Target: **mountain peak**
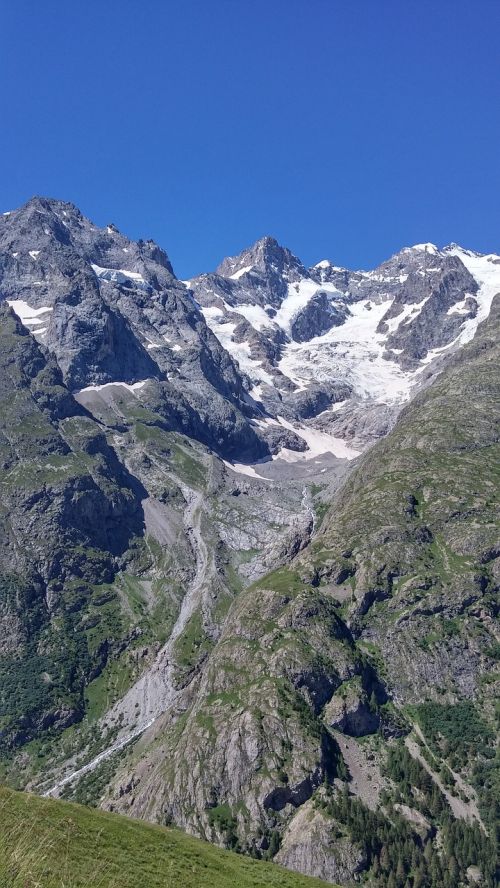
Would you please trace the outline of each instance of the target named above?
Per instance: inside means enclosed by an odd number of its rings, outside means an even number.
[[[414,245],[412,249],[427,252],[434,254],[439,252],[439,248],[433,243],[428,242],[426,243],[421,243]]]
[[[51,212],[56,214],[64,212],[79,217],[83,216],[76,205],[70,202],[61,200],[57,198],[49,197],[41,195],[34,195],[15,212],[23,213],[33,211]]]
[[[274,237],[267,235],[257,240],[254,244],[237,255],[224,259],[216,270],[217,274],[226,277],[238,279],[248,272],[252,272],[259,277],[271,278],[284,276],[290,281],[295,281],[307,275],[306,270],[300,261],[287,247],[283,247]]]
[[[75,204],[55,198],[35,195],[19,208],[3,214],[2,236],[9,242],[11,251],[17,253],[52,250],[55,244],[75,250],[86,260],[106,268],[139,272],[135,265],[145,261],[156,263],[170,275],[175,275],[168,256],[152,239],[133,241],[121,232],[112,221],[103,227],[96,225],[80,211]],[[0,249],[6,245],[2,242]]]

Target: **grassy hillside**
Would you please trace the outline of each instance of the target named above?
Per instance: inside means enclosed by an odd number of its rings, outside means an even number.
[[[145,824],[115,815],[92,810],[69,803],[49,800],[0,788],[0,888],[89,888],[137,888],[224,888],[314,888],[325,884],[318,880],[291,873],[273,864],[264,863],[223,851],[175,830]]]

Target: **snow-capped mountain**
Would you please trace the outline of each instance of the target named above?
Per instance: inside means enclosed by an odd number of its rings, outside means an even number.
[[[430,860],[440,886],[453,850],[484,838],[480,861],[494,861],[493,829],[496,812],[488,774],[494,755],[495,606],[500,583],[498,441],[500,290],[500,257],[426,244],[404,249],[373,271],[351,272],[324,260],[309,269],[270,237],[189,283],[178,281],[166,254],[152,241],[131,241],[112,225],[100,229],[69,203],[39,198],[0,218],[0,742],[3,780],[49,795],[65,795],[137,817],[170,823],[255,856],[270,855],[286,866],[348,885],[375,872],[359,840],[359,823],[374,827],[380,848],[395,844],[406,862],[409,831],[419,826],[411,866]],[[437,740],[442,724],[452,726],[451,738],[470,720],[472,741],[460,748]],[[427,735],[433,764],[424,783],[402,755],[429,763],[420,751]],[[406,830],[397,810],[409,812]]]
[[[483,255],[452,245],[440,250],[432,244],[421,244],[402,250],[374,270],[352,272],[324,260],[307,270],[292,253],[267,236],[239,255],[223,261],[214,274],[205,274],[186,282],[200,306],[208,325],[247,377],[250,394],[272,414],[282,413],[290,420],[313,420],[314,425],[356,442],[359,447],[385,431],[402,404],[442,366],[444,358],[473,337],[478,325],[488,314],[494,294],[500,291],[500,256]]]
[[[350,459],[390,429],[402,405],[440,370],[449,354],[473,337],[478,324],[487,315],[493,296],[500,288],[500,257],[480,254],[452,245],[441,250],[429,243],[403,249],[373,271],[350,271],[324,259],[308,270],[292,252],[267,236],[237,256],[225,259],[215,271],[184,282],[177,280],[167,254],[152,241],[132,241],[111,225],[99,229],[70,203],[35,197],[20,209],[0,216],[0,294],[39,343],[55,356],[68,386],[84,404],[98,397],[114,401],[124,390],[156,410],[160,404],[165,423],[203,442],[236,464],[273,459],[304,460],[326,451],[340,459]]]

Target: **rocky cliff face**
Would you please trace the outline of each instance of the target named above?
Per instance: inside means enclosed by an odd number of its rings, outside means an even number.
[[[325,261],[310,269],[270,237],[185,286],[176,279],[166,254],[152,242],[131,242],[112,225],[99,230],[70,204],[38,198],[0,220],[0,775],[17,785],[74,797],[140,817],[176,824],[221,844],[339,883],[447,886],[448,869],[464,882],[469,866],[477,866],[487,887],[494,885],[489,838],[497,777],[493,758],[496,632],[499,575],[498,448],[500,281],[498,257],[426,244],[404,250],[372,272],[350,272]]]
[[[168,426],[203,441],[216,450],[257,458],[268,450],[245,419],[253,413],[237,368],[213,334],[184,286],[176,280],[166,254],[153,241],[133,243],[111,226],[99,230],[72,205],[36,197],[20,210],[0,218],[0,292],[35,338],[56,357],[70,391],[117,382],[136,384],[149,380],[153,406],[160,409]]]

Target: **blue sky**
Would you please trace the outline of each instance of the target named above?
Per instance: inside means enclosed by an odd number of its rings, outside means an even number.
[[[326,257],[350,267],[371,267],[406,244],[431,240],[442,245],[453,240],[486,252],[500,250],[500,3],[496,0],[181,0],[45,0],[3,0],[0,35],[0,170],[0,210],[10,210],[37,193],[73,201],[100,225],[111,221],[131,237],[152,237],[165,247],[180,278],[213,268],[226,255],[236,253],[264,234],[273,234],[309,264]]]

